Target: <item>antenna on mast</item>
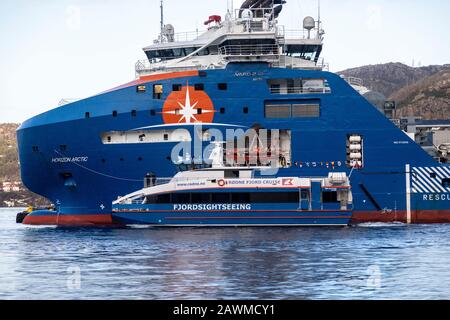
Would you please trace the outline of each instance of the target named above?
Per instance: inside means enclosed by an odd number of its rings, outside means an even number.
[[[160,43],[163,43],[164,41],[164,1],[162,0],[160,2],[161,15],[160,26]]]
[[[321,21],[321,7],[320,0],[318,0],[318,30],[317,35],[318,39],[320,37]]]
[[[231,14],[233,14],[234,8],[234,0],[228,0],[228,12]]]

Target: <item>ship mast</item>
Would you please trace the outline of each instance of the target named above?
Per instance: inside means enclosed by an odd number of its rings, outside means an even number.
[[[318,26],[317,37],[319,40],[320,36],[321,22],[321,7],[320,0],[318,0]]]
[[[163,43],[164,41],[164,4],[163,0],[161,0],[160,3],[161,16],[160,25],[160,43]]]

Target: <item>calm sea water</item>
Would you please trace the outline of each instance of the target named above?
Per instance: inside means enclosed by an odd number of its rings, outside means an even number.
[[[0,299],[398,299],[450,299],[450,225],[437,225],[369,224],[355,228],[304,229],[300,228],[170,229],[66,229],[46,227],[29,227],[15,224],[16,209],[0,209]]]

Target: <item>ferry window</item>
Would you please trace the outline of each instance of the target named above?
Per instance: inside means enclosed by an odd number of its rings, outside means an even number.
[[[278,119],[289,118],[291,117],[291,110],[290,105],[266,105],[265,108],[265,117],[268,118]]]
[[[182,85],[180,84],[173,84],[173,91],[181,91],[182,89]]]
[[[163,91],[163,85],[159,84],[155,84],[153,87],[153,99],[162,99]]]
[[[146,91],[146,86],[142,85],[141,86],[137,86],[136,89],[137,93],[145,93]]]
[[[204,112],[203,111],[202,108],[198,108],[197,110],[197,114],[200,115]]]
[[[189,203],[191,202],[191,198],[189,193],[175,193],[173,194],[172,195],[172,203]]]
[[[164,141],[168,141],[169,140],[169,136],[166,132],[163,137]]]
[[[444,178],[442,181],[442,186],[446,188],[450,188],[450,178]]]
[[[113,117],[117,117],[118,114],[117,111],[113,111],[112,114]]]
[[[204,89],[204,84],[200,84],[202,83],[198,84],[194,84],[196,85],[194,87],[196,91],[203,91]]]
[[[156,115],[156,111],[154,110],[150,110],[150,114],[151,116],[155,116]]]
[[[219,83],[218,85],[218,89],[221,90],[225,91],[226,89],[227,91],[227,83]]]
[[[158,195],[156,199],[156,203],[161,204],[165,204],[170,203],[170,194],[160,194],[162,195]]]
[[[339,202],[338,200],[337,191],[324,191],[322,194],[322,202],[325,203],[335,203]]]
[[[88,112],[85,113],[85,118],[90,118],[90,113]]]
[[[292,105],[292,116],[293,118],[312,117],[320,117],[320,106],[317,104],[296,104]]]
[[[229,203],[230,201],[230,194],[228,193],[213,193],[212,196],[211,202],[214,203]]]
[[[225,114],[225,108],[220,108],[220,112],[221,114]]]
[[[434,172],[432,172],[428,175],[430,175],[430,178],[437,178],[437,174]]]
[[[131,116],[134,117],[138,116],[137,115],[137,111],[136,110],[132,110],[131,112]]]
[[[244,107],[243,109],[243,113],[246,114],[250,113],[249,112],[249,108],[248,107]]]
[[[232,198],[232,203],[249,203],[250,201],[250,194],[248,193],[233,193],[231,194]]]
[[[209,193],[192,193],[191,196],[191,202],[194,203],[198,204],[209,203],[211,202],[210,198],[211,194]]]
[[[32,149],[33,152],[39,152],[39,147],[37,146],[33,146]]]

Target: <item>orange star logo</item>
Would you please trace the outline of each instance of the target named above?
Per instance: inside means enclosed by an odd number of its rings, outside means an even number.
[[[213,103],[209,96],[203,91],[196,91],[195,88],[187,84],[186,86],[182,87],[181,91],[175,91],[170,94],[165,102],[162,110],[163,120],[165,124],[173,124],[212,123],[213,121],[215,111]]]

